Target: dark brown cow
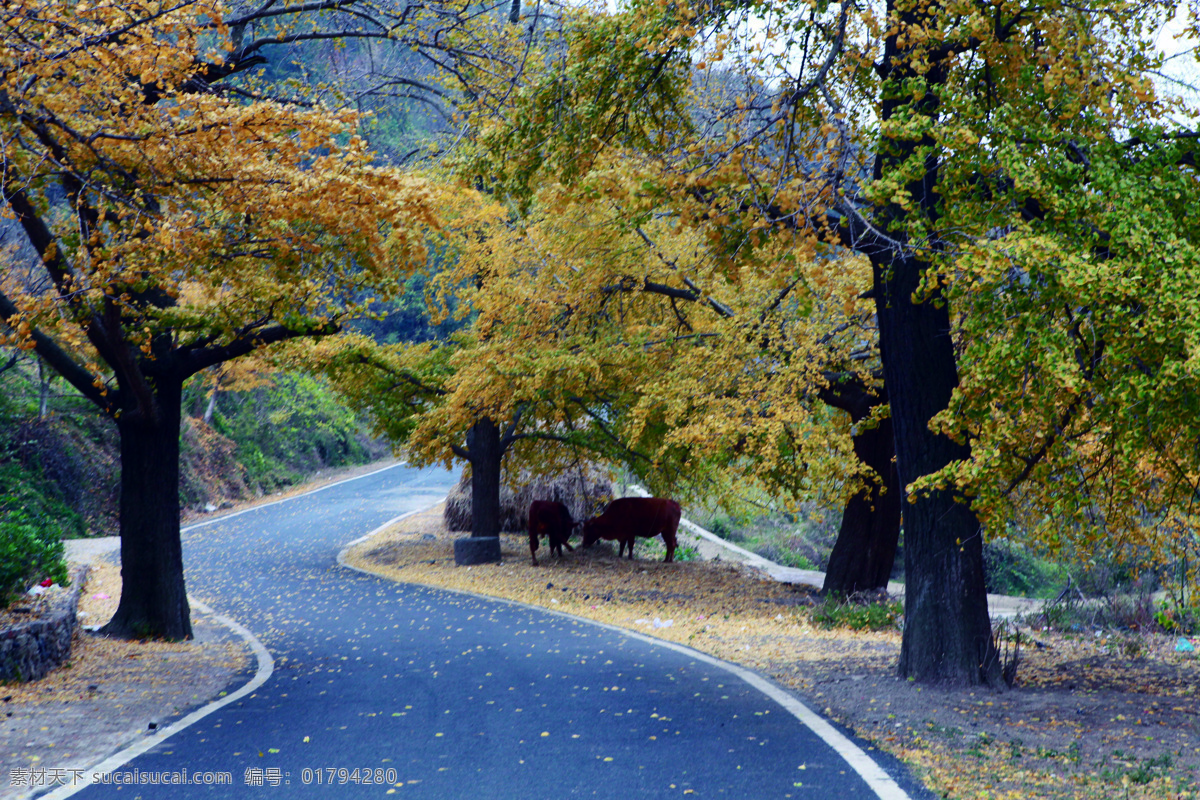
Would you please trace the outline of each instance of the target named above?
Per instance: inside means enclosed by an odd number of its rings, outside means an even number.
[[[589,547],[601,539],[619,541],[619,557],[628,546],[629,558],[633,558],[634,541],[637,537],[648,538],[661,534],[666,545],[666,562],[672,562],[677,545],[677,530],[681,514],[680,504],[670,499],[660,498],[620,498],[612,502],[599,517],[586,520],[583,524],[583,547]]]
[[[537,567],[536,551],[539,546],[539,538],[544,535],[548,538],[550,550],[561,558],[563,545],[573,552],[573,548],[568,541],[575,524],[568,508],[562,503],[553,501],[535,500],[530,505],[528,517],[529,540],[532,564]]]

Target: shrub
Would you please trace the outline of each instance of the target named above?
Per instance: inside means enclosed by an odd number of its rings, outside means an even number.
[[[1200,610],[1195,601],[1195,597],[1187,598],[1192,602],[1180,602],[1180,598],[1169,594],[1159,601],[1157,609],[1153,616],[1155,624],[1167,633],[1192,635],[1200,629]]]
[[[16,461],[1,461],[0,466],[0,608],[6,607],[18,595],[32,584],[48,578],[63,584],[67,579],[62,538],[67,535],[81,536],[84,532],[83,520],[65,505],[53,492],[54,486]]]
[[[792,549],[772,544],[755,547],[755,553],[767,559],[783,566],[807,570],[816,570],[817,566],[804,555]]]
[[[67,583],[67,570],[63,559],[64,548],[56,527],[39,526],[30,515],[21,510],[0,514],[0,608],[6,607],[29,586],[47,578],[61,584]]]
[[[865,630],[877,631],[887,629],[896,629],[900,627],[903,610],[902,604],[897,601],[869,601],[855,597],[847,598],[829,597],[823,602],[813,607],[811,614],[812,622],[825,629],[844,628],[858,631]]]
[[[1066,573],[1063,568],[1036,556],[1020,544],[1002,540],[985,542],[983,550],[985,578],[988,593],[1032,597],[1050,597],[1066,581]]]

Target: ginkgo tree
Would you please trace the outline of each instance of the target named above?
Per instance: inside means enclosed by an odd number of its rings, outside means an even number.
[[[725,246],[762,227],[778,228],[869,258],[882,369],[905,504],[906,614],[899,673],[918,680],[1002,686],[1004,677],[988,619],[982,560],[983,524],[1003,526],[1005,498],[1026,480],[1042,483],[1031,494],[1077,517],[1091,515],[1093,488],[1119,488],[1109,509],[1134,498],[1141,467],[1173,477],[1124,519],[1184,506],[1194,469],[1187,424],[1143,411],[1183,375],[1191,328],[1177,292],[1140,276],[1150,272],[1190,285],[1193,228],[1185,210],[1195,200],[1194,133],[1171,122],[1196,115],[1157,95],[1151,78],[1159,62],[1152,40],[1174,7],[1119,2],[1100,4],[900,0],[871,4],[778,1],[749,5],[636,3],[578,18],[578,38],[508,110],[482,106],[466,166],[501,194],[526,198],[551,175],[598,197],[613,191],[634,214],[668,214]],[[634,154],[649,166],[634,180],[611,184],[590,174],[607,147]],[[684,70],[691,93],[667,105],[644,89]],[[619,80],[606,80],[606,70],[620,57]],[[1006,397],[1017,386],[1025,392],[1015,404]],[[1149,418],[1168,425],[1152,435]],[[653,130],[629,120],[660,122]]]
[[[719,257],[702,237],[653,217],[636,224],[608,203],[594,203],[558,185],[543,187],[526,214],[496,213],[485,223],[457,231],[455,258],[430,281],[432,304],[470,318],[470,327],[444,342],[382,347],[364,338],[322,342],[307,356],[324,366],[354,405],[371,413],[380,433],[405,445],[407,455],[423,462],[465,459],[472,467],[475,536],[494,536],[502,458],[519,461],[512,473],[551,472],[582,457],[622,463],[655,491],[742,495],[754,486],[795,503],[823,490],[831,498],[859,497],[861,488],[875,487],[875,479],[853,455],[861,435],[850,424],[871,421],[830,411],[831,399],[878,391],[873,353],[869,306],[858,298],[870,280],[865,262],[846,263],[840,276],[829,281],[827,269],[789,235],[770,231],[733,261]],[[848,536],[851,548],[872,549]]]
[[[7,2],[0,31],[0,195],[42,262],[32,273],[6,264],[0,274],[0,321],[5,341],[34,352],[115,422],[120,439],[121,485],[119,505],[123,586],[119,608],[104,630],[118,636],[190,637],[191,631],[180,544],[178,467],[181,390],[186,379],[202,370],[296,337],[318,337],[336,332],[367,291],[384,297],[398,290],[407,267],[424,261],[424,231],[435,225],[439,191],[420,176],[378,166],[356,133],[353,114],[223,92],[215,83],[256,62],[247,49],[263,39],[242,39],[247,19],[226,20],[219,4],[189,3],[172,6],[133,1],[93,5]]]
[[[610,226],[637,225],[637,221],[659,214],[709,235],[708,250],[718,273],[753,251],[756,221],[712,212],[706,197],[712,186],[729,180],[743,182],[734,166],[689,176],[679,195],[668,202],[663,190],[673,182],[647,154],[699,152],[738,77],[731,71],[701,85],[692,85],[686,47],[646,48],[645,42],[678,40],[674,16],[646,13],[636,5],[619,14],[577,12],[559,17],[559,25],[540,42],[518,41],[519,54],[540,53],[535,60],[511,54],[486,75],[494,83],[485,96],[498,98],[505,86],[520,85],[521,91],[508,93],[508,107],[491,102],[473,104],[475,127],[467,145],[452,154],[460,172],[468,176],[487,176],[487,186],[523,206],[547,177],[574,185],[582,199],[603,197],[621,211],[609,221]],[[834,352],[821,354],[814,338],[801,347],[825,369],[813,373],[814,381],[785,402],[804,406],[817,398],[849,415],[860,474],[848,496],[826,578],[827,590],[846,594],[885,587],[892,570],[900,529],[900,486],[893,459],[894,447],[874,332],[869,331],[855,368],[847,371]],[[669,295],[672,303],[698,302],[702,295],[692,277],[691,285],[641,284],[637,291]],[[775,314],[789,310],[768,296],[761,309],[742,308],[740,312],[761,325],[764,308]],[[727,460],[726,477],[756,478],[748,459]],[[789,259],[812,257],[814,240],[791,233],[796,252]],[[785,285],[786,272],[760,275],[760,280]],[[731,308],[706,303],[707,311],[732,317]],[[837,339],[839,322],[831,322],[823,336]],[[831,495],[845,496],[848,485],[838,482]],[[825,414],[835,429],[842,425],[841,416]],[[600,144],[616,142],[620,147],[608,153]],[[745,355],[748,364],[762,360],[756,355]],[[813,479],[810,494],[825,483]],[[519,75],[511,68],[516,62],[524,66]],[[777,270],[773,265],[759,266],[766,273]]]

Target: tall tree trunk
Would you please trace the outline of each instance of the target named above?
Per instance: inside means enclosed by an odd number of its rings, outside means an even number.
[[[206,408],[203,414],[203,421],[205,425],[211,425],[212,420],[215,410],[218,392],[218,388],[215,385],[209,397]]]
[[[42,358],[37,358],[37,368],[39,383],[39,392],[38,419],[41,420],[47,416],[50,387],[51,374]]]
[[[981,528],[965,497],[943,490],[920,494],[904,506],[906,595],[905,620],[899,668],[900,675],[925,682],[1002,687],[1001,666],[992,636],[984,582]],[[904,486],[969,455],[969,448],[931,431],[928,422],[948,405],[958,380],[948,307],[944,301],[913,302],[924,262],[897,257],[875,264],[877,313],[885,378],[890,404],[899,476]]]
[[[838,536],[831,553],[822,592],[846,595],[861,591],[874,591],[886,588],[893,568],[899,537],[901,517],[901,487],[893,458],[895,451],[891,418],[885,418],[875,427],[853,436],[854,449],[859,460],[879,476],[880,482],[872,482],[846,503]],[[852,415],[852,421],[858,424],[866,415]]]
[[[192,638],[189,607],[184,581],[179,513],[179,442],[181,417],[182,381],[157,379],[150,410],[126,408],[117,418],[121,455],[120,519],[122,592],[117,612],[102,632],[119,637],[148,637],[172,639]]]
[[[491,418],[485,417],[474,423],[467,436],[467,450],[470,454],[470,462],[472,470],[472,537],[495,537],[499,536],[501,463],[503,452],[500,439],[500,429]]]
[[[914,298],[926,271],[936,269],[941,201],[939,193],[941,146],[932,133],[939,121],[940,93],[947,81],[945,54],[931,59],[931,38],[913,33],[938,30],[943,7],[888,0],[887,9],[892,28],[884,41],[880,140],[873,167],[873,181],[882,187],[899,177],[907,201],[889,201],[875,212],[875,230],[886,232],[887,240],[876,239],[871,251],[880,352],[894,432],[897,468],[903,487],[970,455],[970,448],[930,431],[931,418],[948,407],[958,380],[948,303],[934,281],[918,303]],[[981,527],[966,498],[951,490],[923,492],[904,505],[906,594],[904,631],[898,668],[901,677],[962,686],[985,684],[999,689],[1004,685],[988,614],[982,555]]]

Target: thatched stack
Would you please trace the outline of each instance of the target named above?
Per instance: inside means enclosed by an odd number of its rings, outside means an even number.
[[[535,500],[550,500],[564,503],[576,521],[597,515],[611,500],[614,494],[611,478],[608,472],[593,465],[560,474],[551,479],[546,477],[531,479],[526,475],[516,491],[503,480],[501,484],[501,509],[499,530],[509,532],[523,532],[527,530],[529,505]],[[472,523],[471,510],[471,480],[469,472],[465,471],[462,478],[446,499],[444,518],[448,531],[470,531]]]

